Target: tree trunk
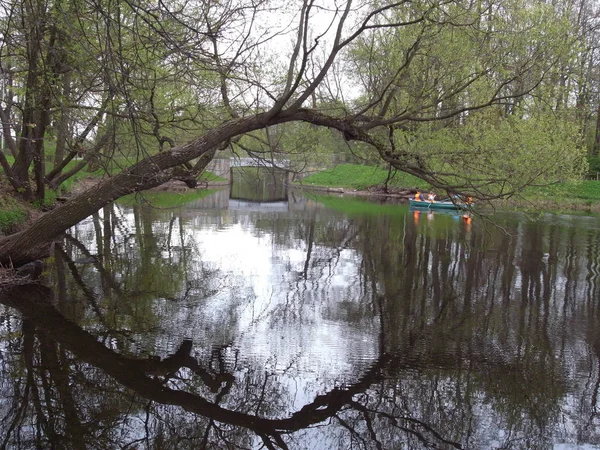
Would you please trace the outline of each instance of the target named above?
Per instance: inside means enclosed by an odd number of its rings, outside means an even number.
[[[54,167],[58,167],[63,160],[68,136],[70,131],[70,108],[66,103],[71,95],[71,73],[69,71],[63,75],[63,80],[62,102],[60,108],[59,118],[56,125],[57,131],[56,145],[54,163]]]
[[[377,142],[364,131],[347,120],[332,118],[311,110],[300,109],[282,111],[270,117],[271,111],[243,118],[232,119],[214,128],[201,137],[182,145],[146,158],[115,176],[101,182],[96,186],[80,194],[59,207],[45,214],[25,230],[0,240],[0,264],[12,264],[18,266],[46,256],[49,250],[48,243],[68,228],[78,223],[106,205],[124,195],[158,186],[174,177],[177,167],[195,158],[201,158],[200,167],[205,167],[212,159],[219,145],[239,135],[277,124],[294,121],[302,121],[337,129],[353,139],[365,142],[379,147]]]
[[[595,132],[595,136],[594,143],[592,151],[592,156],[596,156],[600,155],[600,102],[597,109],[596,125]]]
[[[44,257],[48,252],[48,243],[65,230],[81,221],[112,201],[124,195],[158,186],[171,179],[173,173],[170,169],[197,157],[203,157],[205,166],[212,159],[219,144],[235,136],[264,127],[263,114],[251,117],[231,120],[212,130],[203,136],[182,146],[148,157],[119,174],[101,182],[96,186],[82,193],[71,200],[44,215],[25,230],[0,240],[0,263],[18,266],[33,260]]]
[[[18,153],[12,168],[14,181],[18,186],[17,190],[28,200],[33,198],[29,176],[29,169],[36,151],[36,141],[40,134],[35,128],[39,126],[37,122],[39,118],[40,102],[39,96],[42,89],[42,75],[40,67],[41,59],[41,45],[43,41],[43,25],[46,14],[46,8],[44,2],[24,3],[24,23],[27,30],[26,50],[27,66],[27,73],[25,85],[25,97],[23,109],[21,135],[18,144]],[[40,167],[38,162],[36,170]]]

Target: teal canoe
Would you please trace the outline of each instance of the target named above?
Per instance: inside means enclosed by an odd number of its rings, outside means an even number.
[[[454,203],[450,201],[437,201],[433,202],[418,200],[410,199],[410,206],[423,209],[443,209],[447,210],[451,209],[455,210],[468,209],[469,205],[462,203]]]

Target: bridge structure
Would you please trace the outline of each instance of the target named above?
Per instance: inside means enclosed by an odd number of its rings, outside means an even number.
[[[206,170],[207,170],[231,182],[231,169],[238,167],[261,167],[282,169],[288,171],[289,180],[295,173],[291,171],[291,162],[288,160],[275,160],[248,158],[214,158],[207,166]]]
[[[252,158],[246,157],[248,158],[230,158],[230,167],[273,167],[282,169],[287,170],[291,167],[291,162],[285,159],[281,160],[276,159],[274,160],[258,159]]]

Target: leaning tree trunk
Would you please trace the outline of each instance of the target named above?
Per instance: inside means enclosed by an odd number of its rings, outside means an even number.
[[[163,184],[178,174],[173,169],[195,158],[201,158],[200,163],[206,166],[212,159],[219,145],[237,136],[269,126],[292,121],[304,121],[318,125],[337,129],[353,140],[359,140],[378,147],[378,143],[359,127],[342,118],[333,118],[308,109],[281,110],[272,116],[270,112],[262,113],[249,117],[232,119],[209,131],[201,137],[182,145],[146,158],[117,175],[101,182],[94,187],[80,194],[59,207],[45,214],[23,231],[9,236],[0,240],[0,264],[11,264],[17,266],[47,256],[50,242],[67,229],[89,216],[104,206],[124,195],[140,191]]]
[[[263,114],[255,116],[228,121],[199,138],[186,144],[146,158],[117,175],[101,182],[94,187],[82,193],[55,209],[45,214],[24,231],[11,235],[0,240],[0,264],[10,264],[17,266],[46,256],[48,252],[48,244],[65,230],[89,216],[104,206],[124,195],[160,185],[173,177],[173,168],[195,158],[203,157],[205,166],[211,160],[219,144],[235,136],[264,127]]]

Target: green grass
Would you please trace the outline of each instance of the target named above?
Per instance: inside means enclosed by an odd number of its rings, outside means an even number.
[[[216,182],[227,181],[226,179],[219,176],[209,171],[205,171],[199,176],[198,180],[202,182]]]
[[[7,234],[16,231],[19,225],[23,224],[27,219],[28,215],[26,210],[16,201],[13,198],[0,195],[0,231]]]
[[[62,183],[57,191],[46,189],[44,199],[33,202],[33,207],[45,210],[52,207],[56,203],[56,199],[60,192],[70,192],[79,181],[86,178],[99,178],[106,174],[104,169],[99,169],[93,172],[89,172],[83,169]],[[205,190],[186,193],[147,193],[143,195],[148,198],[152,198],[152,205],[158,207],[175,207],[203,197],[215,191],[214,190]],[[13,210],[9,207],[5,212],[1,200],[0,203],[0,231],[7,232],[26,219],[27,213],[23,210],[18,208]],[[205,172],[197,179],[201,182],[211,182],[228,181],[210,172]],[[79,161],[71,161],[64,170],[66,172]],[[136,199],[132,200],[127,199],[124,204],[131,204],[136,203]],[[165,194],[165,199],[161,198],[159,194]],[[135,197],[134,194],[125,198]]]
[[[546,186],[536,187],[530,187],[525,190],[524,195],[526,197],[531,197],[563,199],[565,200],[572,199],[595,201],[600,201],[600,181],[591,181],[570,182],[558,183]]]
[[[121,156],[115,156],[109,162],[106,168],[101,168],[92,172],[88,171],[87,166],[62,183],[56,191],[47,188],[45,192],[45,198],[34,202],[32,206],[42,209],[47,209],[52,207],[56,202],[56,198],[63,192],[71,192],[80,180],[88,178],[99,178],[105,175],[107,171],[112,175],[121,172],[122,169],[128,167],[137,160]],[[0,200],[0,230],[4,231],[11,229],[22,220],[28,216],[24,210],[5,207]],[[51,138],[45,141],[45,166],[46,173],[50,172],[54,166],[55,151],[56,144]],[[197,179],[201,182],[217,182],[226,180],[210,172],[205,172]],[[81,162],[80,160],[71,160],[61,172],[65,173],[69,171]],[[8,151],[4,153],[9,164],[14,164],[14,157]],[[185,202],[185,200],[179,200]]]
[[[383,168],[349,164],[343,164],[333,168],[308,176],[301,181],[301,184],[317,186],[339,187],[360,190],[365,190],[372,187],[383,185],[389,172]],[[389,184],[390,188],[411,188],[428,189],[429,185],[419,178],[400,172],[396,172]]]
[[[205,197],[215,192],[214,189],[205,189],[179,193],[175,192],[145,192],[141,194],[133,194],[120,198],[117,202],[122,205],[131,206],[138,204],[147,204],[157,208],[175,208]]]
[[[600,212],[600,181],[588,181],[581,181],[557,183],[545,186],[527,188],[520,195],[497,203],[502,208],[533,210],[560,211],[577,210],[593,212]],[[308,176],[302,180],[301,184],[312,186],[366,190],[375,186],[381,186],[387,175],[387,171],[381,168],[347,164],[343,164],[332,169]],[[429,190],[428,184],[416,177],[398,172],[389,184],[390,188],[417,188],[423,190]]]
[[[44,200],[37,200],[32,203],[34,207],[44,210],[52,207],[56,203],[57,193],[55,190],[46,189],[44,195]]]
[[[512,199],[506,202],[506,206],[519,209],[530,210],[540,210],[560,212],[577,210],[600,213],[600,181],[588,181],[582,181],[558,183],[546,186],[527,187],[522,194],[521,199]]]

